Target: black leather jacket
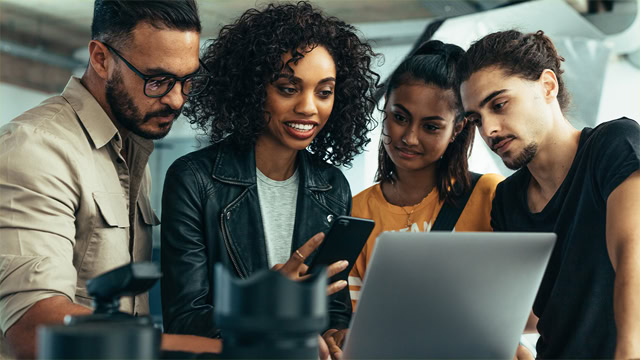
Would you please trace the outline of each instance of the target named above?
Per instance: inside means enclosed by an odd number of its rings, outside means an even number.
[[[168,170],[164,186],[162,204],[161,264],[163,275],[161,283],[163,319],[165,331],[169,333],[191,334],[218,338],[219,332],[214,319],[214,290],[213,265],[219,261],[239,276],[244,278],[259,270],[268,268],[266,248],[260,206],[257,192],[254,151],[240,152],[221,142],[177,159]],[[349,184],[340,170],[330,165],[313,163],[308,152],[300,151],[298,157],[300,180],[292,245],[292,252],[318,232],[328,230],[331,220],[339,215],[348,215],[351,210],[351,194]],[[351,314],[351,304],[348,288],[331,296],[329,304],[330,328],[347,329]],[[313,259],[313,253],[306,262]]]

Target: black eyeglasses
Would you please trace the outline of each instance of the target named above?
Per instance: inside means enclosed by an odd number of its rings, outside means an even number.
[[[144,80],[144,86],[143,91],[146,96],[152,98],[157,98],[162,97],[169,93],[175,85],[177,81],[181,82],[182,93],[186,96],[192,96],[197,95],[203,92],[207,85],[211,75],[198,72],[182,77],[178,77],[172,74],[145,75],[137,69],[122,56],[110,45],[103,43],[108,49],[116,55],[138,76]],[[200,59],[199,61],[201,66],[207,71],[209,71]]]

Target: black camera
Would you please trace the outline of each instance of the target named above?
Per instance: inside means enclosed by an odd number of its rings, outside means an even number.
[[[89,315],[65,317],[65,325],[41,326],[38,330],[38,359],[149,359],[158,358],[160,353],[161,331],[154,327],[150,317],[146,316],[135,316],[119,311],[121,296],[134,296],[149,290],[162,275],[157,264],[149,262],[138,262],[125,265],[103,274],[87,282],[87,289],[94,302],[94,313]]]
[[[216,325],[220,328],[224,345],[221,358],[230,359],[318,359],[318,334],[328,326],[327,310],[328,306],[326,268],[302,282],[295,282],[274,271],[266,270],[259,272],[244,280],[233,277],[222,264],[218,263],[215,267],[215,315]]]

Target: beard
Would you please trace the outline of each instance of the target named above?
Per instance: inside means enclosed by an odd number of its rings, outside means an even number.
[[[121,72],[118,69],[113,75],[113,77],[107,81],[105,90],[106,100],[116,121],[126,129],[131,132],[143,138],[155,140],[165,137],[171,129],[171,123],[166,126],[162,126],[156,129],[147,130],[141,127],[153,117],[166,117],[174,114],[176,118],[181,114],[181,109],[174,110],[167,106],[164,109],[144,114],[141,114],[139,109],[135,104],[132,97],[124,89]]]
[[[509,160],[503,159],[505,166],[512,170],[517,170],[528,164],[535,156],[537,152],[538,148],[538,144],[534,143],[530,143],[521,151],[515,159]]]

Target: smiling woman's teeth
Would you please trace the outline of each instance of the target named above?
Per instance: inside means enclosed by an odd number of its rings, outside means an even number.
[[[290,123],[284,123],[288,126],[297,130],[302,131],[307,131],[311,130],[314,126],[313,124],[308,124]]]

